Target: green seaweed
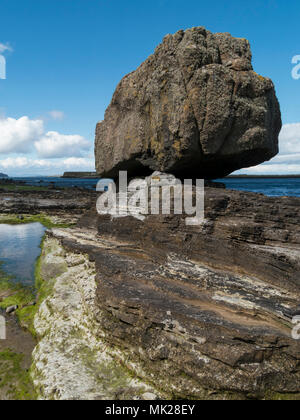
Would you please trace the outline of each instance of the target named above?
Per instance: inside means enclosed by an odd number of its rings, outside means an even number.
[[[0,189],[9,192],[39,192],[44,191],[53,190],[53,187],[43,186],[34,186],[19,184],[0,183]],[[60,190],[64,188],[59,188]]]
[[[0,263],[0,309],[6,309],[11,306],[18,306],[16,313],[17,318],[20,324],[23,328],[27,328],[31,326],[33,321],[34,306],[32,304],[36,300],[36,295],[34,287],[25,286],[21,284],[14,282],[13,278],[5,273],[1,267],[1,261]]]
[[[46,227],[47,229],[56,228],[68,228],[73,226],[73,224],[61,223],[54,223],[51,219],[51,218],[44,215],[45,214],[29,215],[2,215],[4,214],[0,215],[0,224],[7,224],[14,225],[34,223],[40,223]]]
[[[30,375],[30,370],[24,369],[22,365],[23,363],[24,355],[20,354],[14,352],[9,349],[0,352],[0,393],[4,393],[6,397],[12,400],[36,400],[37,396],[34,390],[33,384]]]

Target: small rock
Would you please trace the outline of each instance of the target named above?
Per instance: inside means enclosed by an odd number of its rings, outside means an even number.
[[[157,395],[156,395],[153,393],[147,392],[143,394],[142,397],[143,400],[156,400],[158,399]]]
[[[18,309],[18,305],[13,305],[15,306],[11,306],[6,309],[6,314],[10,314],[14,312]]]
[[[295,308],[291,313],[291,317],[290,315],[291,318],[298,316],[300,316],[300,306],[298,306],[296,310]]]
[[[34,301],[31,302],[23,306],[23,308],[28,307],[35,306],[36,304],[36,302]]]

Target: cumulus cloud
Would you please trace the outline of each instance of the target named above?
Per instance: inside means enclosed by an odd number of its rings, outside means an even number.
[[[295,123],[293,124],[288,124],[284,125],[280,134],[280,153],[283,154],[291,154],[300,153],[300,123]]]
[[[10,118],[0,118],[0,155],[19,154],[29,154],[36,151],[39,158],[45,158],[49,159],[58,158],[81,157],[91,149],[92,144],[82,136],[78,135],[67,135],[54,131],[45,132],[44,121],[39,119],[32,120],[25,116],[18,119]]]
[[[44,158],[50,158],[73,157],[82,157],[82,151],[91,149],[91,143],[83,137],[79,135],[63,135],[54,131],[52,131],[45,134],[39,141],[35,142],[35,147],[37,151],[39,157]]]
[[[0,160],[0,171],[17,176],[35,175],[54,175],[61,174],[66,171],[95,171],[95,164],[94,159],[80,158],[72,158],[52,160],[30,158],[26,157],[9,157],[4,159]]]
[[[44,130],[43,121],[41,120],[31,120],[25,116],[18,119],[8,118],[4,118],[0,119],[0,154],[19,153],[30,153],[32,149],[33,142],[39,138],[43,134]]]
[[[300,174],[300,123],[293,123],[284,125],[279,137],[279,147],[280,153],[270,161],[257,166],[240,170],[238,173],[242,173],[251,175],[262,174]]]
[[[273,164],[265,165],[265,164],[241,170],[241,171],[238,172],[241,173],[251,175],[284,175],[282,174],[291,175],[296,175],[300,174],[300,161],[299,164]]]

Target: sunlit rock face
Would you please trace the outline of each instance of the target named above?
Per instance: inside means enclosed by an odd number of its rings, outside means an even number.
[[[62,239],[64,246],[88,254],[95,263],[97,288],[96,293],[96,304],[99,309],[97,321],[109,347],[120,349],[123,361],[135,364],[134,372],[149,381],[172,398],[211,399],[276,399],[287,398],[300,399],[300,365],[299,342],[293,334],[300,331],[293,318],[299,314],[300,290],[299,274],[300,266],[300,199],[292,197],[268,197],[248,192],[227,190],[222,188],[205,187],[205,221],[197,226],[186,226],[186,215],[170,214],[149,214],[142,222],[135,217],[112,218],[108,215],[98,215],[94,209],[84,215],[76,229],[71,229],[68,237]]]
[[[249,43],[246,39],[233,38],[229,33],[220,33],[214,34],[201,27],[184,30],[172,35],[167,35],[151,56],[135,71],[124,77],[118,86],[105,115],[105,119],[97,125],[95,150],[97,171],[101,176],[116,177],[119,170],[127,170],[130,175],[147,175],[157,170],[172,173],[178,176],[193,176],[207,178],[215,178],[224,176],[238,169],[258,164],[275,156],[278,152],[278,136],[282,125],[280,110],[272,81],[255,73],[252,67],[252,56]]]

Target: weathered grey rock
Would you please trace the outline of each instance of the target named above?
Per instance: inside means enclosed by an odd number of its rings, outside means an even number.
[[[31,374],[39,399],[46,400],[132,400],[143,399],[145,395],[154,396],[155,389],[139,379],[129,374],[128,370],[114,361],[113,354],[106,351],[106,345],[98,335],[99,327],[95,318],[97,310],[95,303],[96,288],[94,264],[89,262],[85,255],[66,253],[55,239],[48,236],[45,240],[41,258],[41,274],[52,270],[52,261],[64,254],[65,262],[67,267],[64,273],[48,281],[49,294],[40,306],[34,320],[34,325],[39,341],[33,353],[33,364],[31,370]]]
[[[81,229],[54,233],[61,236],[64,246],[89,255],[96,264],[97,299],[99,328],[105,336],[108,348],[120,349],[121,360],[135,364],[134,371],[154,384],[170,398],[237,399],[300,399],[300,364],[299,341],[291,334],[295,326],[291,319],[297,314],[300,300],[300,199],[291,197],[265,197],[259,194],[212,188],[205,188],[205,222],[198,226],[186,226],[185,215],[150,215],[142,222],[132,217],[112,219],[108,216],[97,216],[98,236],[95,232],[93,241],[91,228],[97,215],[86,214],[80,222]]]
[[[0,220],[5,223],[5,214],[9,219],[12,214],[17,216],[19,220],[24,220],[26,215],[46,214],[50,216],[52,215],[61,219],[56,221],[56,223],[70,223],[65,220],[69,218],[71,224],[73,219],[77,220],[77,216],[94,206],[97,198],[96,192],[92,190],[73,188],[62,190],[48,190],[47,188],[34,191],[28,190],[18,190],[18,188],[12,192],[8,185],[7,187],[0,188]],[[20,184],[12,184],[18,187]],[[95,188],[96,190],[96,181]]]
[[[9,306],[6,310],[6,314],[11,314],[17,310],[18,309],[18,305],[13,305],[15,306]]]
[[[106,112],[104,121],[97,124],[95,149],[97,173],[103,176],[116,178],[119,170],[126,170],[133,176],[150,174],[155,170],[170,172],[178,176],[187,176],[213,178],[224,176],[240,168],[256,165],[275,156],[278,152],[278,137],[281,127],[281,118],[279,106],[272,81],[255,73],[252,67],[250,46],[248,40],[234,38],[228,33],[214,34],[201,27],[197,27],[166,36],[153,55],[148,58],[136,71],[124,77],[118,86],[113,96],[112,101]]]

